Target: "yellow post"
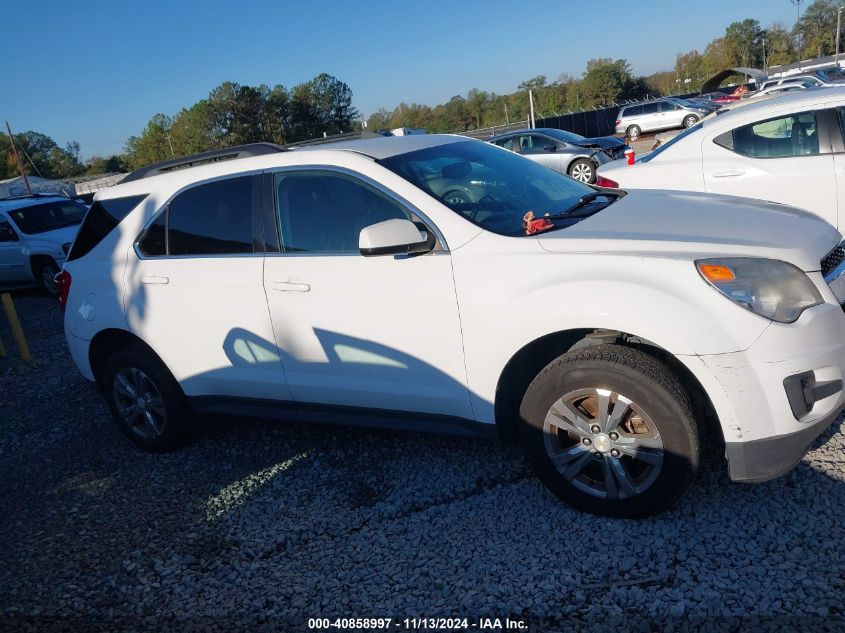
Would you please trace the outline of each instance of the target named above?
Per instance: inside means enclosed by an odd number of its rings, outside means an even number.
[[[28,364],[32,362],[31,354],[19,320],[10,295],[4,292],[0,297],[2,301],[3,307],[11,327],[12,333],[18,345],[23,362]]]

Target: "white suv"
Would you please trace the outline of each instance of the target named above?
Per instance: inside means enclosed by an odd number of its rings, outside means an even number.
[[[182,444],[198,414],[215,412],[518,438],[540,479],[558,496],[580,509],[611,516],[645,516],[665,509],[685,493],[698,470],[701,435],[709,424],[723,439],[731,478],[759,482],[788,472],[845,407],[842,384],[845,369],[844,250],[839,232],[814,216],[775,205],[693,194],[629,193],[591,188],[497,146],[456,136],[423,135],[349,141],[291,150],[268,145],[246,146],[152,166],[99,193],[70,252],[60,280],[67,338],[75,364],[86,378],[97,382],[120,428],[141,447],[158,452]],[[472,203],[447,195],[455,183],[482,190]]]

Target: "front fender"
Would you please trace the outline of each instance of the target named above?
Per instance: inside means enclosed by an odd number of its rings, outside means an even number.
[[[475,411],[483,420],[492,420],[496,385],[508,361],[524,346],[547,335],[570,330],[615,330],[645,339],[676,356],[728,353],[746,349],[764,332],[770,322],[735,305],[701,279],[690,260],[629,255],[567,254],[502,254],[495,258],[467,252],[456,252],[453,261],[465,347],[468,384],[473,395]]]

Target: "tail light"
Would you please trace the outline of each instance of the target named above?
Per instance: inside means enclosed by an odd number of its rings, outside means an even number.
[[[54,282],[56,283],[58,290],[58,303],[64,312],[67,302],[72,280],[70,274],[65,270],[63,270],[54,277]]]
[[[598,174],[595,185],[599,187],[612,188],[617,189],[621,186],[615,181],[611,179],[604,177]]]
[[[616,120],[615,123],[616,126],[619,126],[621,124],[621,120]]]

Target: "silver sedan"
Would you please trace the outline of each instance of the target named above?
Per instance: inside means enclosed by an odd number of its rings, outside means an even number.
[[[612,137],[587,138],[561,130],[543,128],[514,132],[494,137],[489,142],[513,151],[584,183],[593,184],[596,179],[596,171],[598,167],[612,160],[622,157],[626,145],[622,140]]]

